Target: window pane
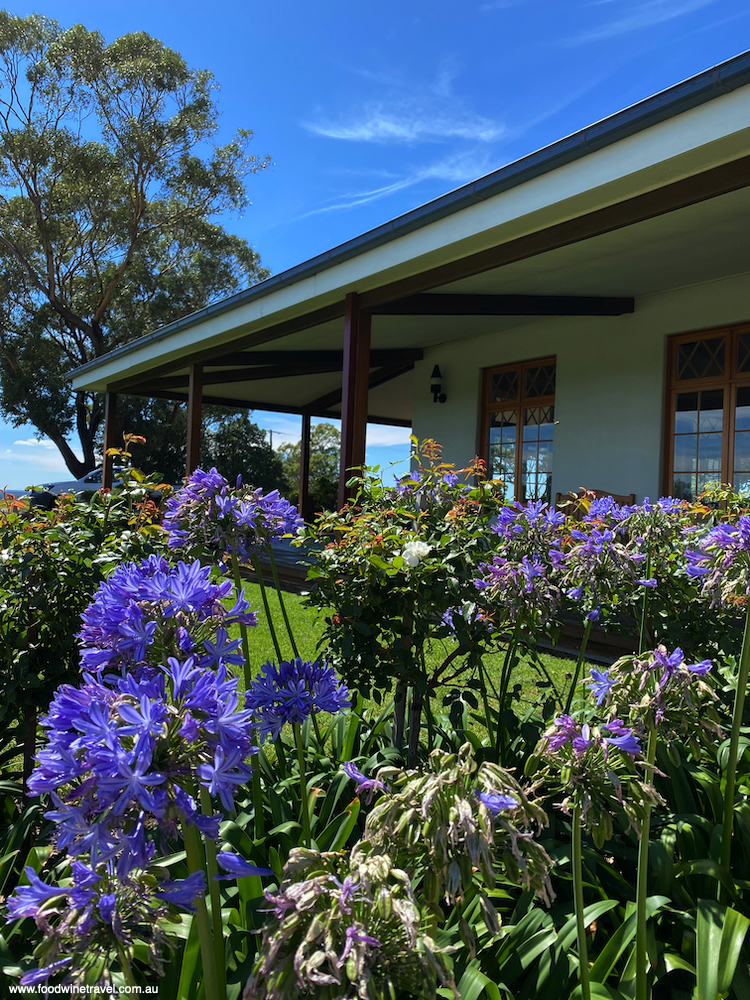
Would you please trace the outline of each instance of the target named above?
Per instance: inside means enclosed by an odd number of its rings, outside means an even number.
[[[713,472],[720,477],[721,469],[722,445],[722,435],[714,433],[712,434],[700,434],[698,437],[698,471],[703,472]]]
[[[750,499],[750,474],[746,473],[739,473],[734,475],[733,484],[735,491],[744,495],[746,499]]]
[[[700,415],[699,420],[700,424],[699,428],[701,432],[710,431],[721,431],[723,426],[723,390],[713,390],[700,392]]]
[[[675,429],[675,433],[687,433],[696,432],[698,427],[698,392],[691,393],[681,393],[677,395],[676,402]]]
[[[554,425],[554,407],[549,407],[526,408],[524,415],[522,464],[522,483],[521,500],[536,500],[543,499],[549,502],[551,498],[551,479],[553,443],[551,439],[551,431]],[[545,433],[545,438],[540,437]]]
[[[684,473],[675,473],[673,480],[672,494],[674,498],[681,499],[692,500],[695,496],[695,476],[691,476]]]
[[[555,391],[556,364],[549,364],[549,365],[529,367],[526,372],[526,387],[525,392],[527,400],[535,398],[554,395]]]
[[[725,337],[721,336],[680,344],[678,348],[676,378],[680,380],[723,376],[725,369]]]
[[[698,495],[705,489],[708,484],[719,482],[719,477],[714,473],[698,473],[697,477],[697,493]]]
[[[734,450],[734,469],[735,473],[742,472],[750,472],[750,432],[741,432],[735,433]]]
[[[750,371],[750,333],[745,333],[740,335],[738,339],[737,360],[737,368],[738,372],[746,372]]]
[[[514,401],[518,399],[519,370],[515,369],[491,375],[489,399],[491,403],[498,403]]]
[[[689,472],[696,471],[697,453],[697,435],[693,434],[687,435],[679,435],[675,437],[674,452],[674,463],[675,475],[679,472]]]
[[[515,478],[516,434],[516,427],[517,415],[516,411],[506,411],[490,415],[489,440],[488,473],[491,478],[501,478],[507,486],[511,482],[511,491],[510,498],[512,498],[512,484]],[[507,497],[507,487],[505,491]]]
[[[735,430],[750,430],[750,387],[742,387],[737,389],[735,417]]]

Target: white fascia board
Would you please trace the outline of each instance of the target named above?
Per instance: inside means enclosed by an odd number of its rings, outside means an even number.
[[[340,300],[347,291],[366,291],[388,282],[548,227],[722,164],[750,152],[750,86],[745,86],[699,106],[411,232],[225,312],[160,337],[149,338],[131,350],[101,362],[72,380],[73,389],[103,391],[111,381],[149,369],[152,365],[177,360],[196,350],[216,346],[273,324]]]

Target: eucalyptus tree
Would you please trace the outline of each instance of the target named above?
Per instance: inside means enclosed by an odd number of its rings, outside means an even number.
[[[57,445],[72,473],[79,477],[95,465],[95,438],[103,418],[103,401],[95,395],[70,392],[68,372],[130,340],[267,276],[253,247],[215,222],[222,213],[241,211],[247,204],[245,177],[268,166],[269,159],[248,154],[251,131],[240,130],[230,142],[217,146],[216,86],[210,71],[190,69],[179,54],[143,32],[129,33],[107,44],[101,34],[79,25],[66,29],[44,16],[18,17],[0,10],[0,413],[17,426],[28,422]],[[76,435],[84,459],[79,461],[68,441]]]

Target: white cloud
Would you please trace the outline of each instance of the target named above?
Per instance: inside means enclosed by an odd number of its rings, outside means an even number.
[[[402,445],[409,444],[411,431],[410,428],[373,424],[367,424],[366,447],[377,447]]]
[[[54,449],[55,447],[54,443],[47,439],[30,438],[23,440],[16,440],[12,443],[18,445],[36,448],[41,447],[47,449]]]
[[[442,180],[456,187],[487,173],[491,169],[487,157],[478,157],[470,153],[461,153],[430,164],[417,168],[388,184],[374,188],[342,194],[330,203],[314,209],[302,216],[304,218],[318,214],[352,208],[371,203],[427,180]]]
[[[650,1],[629,9],[626,16],[591,29],[567,39],[566,44],[577,45],[603,40],[657,25],[717,2],[717,0],[648,0]]]
[[[391,143],[412,144],[422,142],[437,142],[456,139],[483,142],[495,142],[505,134],[505,126],[484,117],[471,115],[455,116],[427,111],[423,113],[416,109],[392,110],[380,104],[368,106],[361,119],[338,123],[326,121],[304,123],[307,129],[324,137],[350,141],[368,142],[384,144]]]

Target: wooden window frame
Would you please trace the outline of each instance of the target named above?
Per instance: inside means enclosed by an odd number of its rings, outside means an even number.
[[[517,436],[514,474],[515,480],[515,499],[519,498],[521,489],[523,453],[523,411],[527,408],[540,408],[555,405],[555,394],[527,399],[525,395],[525,374],[527,369],[547,365],[555,365],[556,377],[556,355],[507,364],[483,368],[480,437],[480,453],[488,465],[488,475],[490,475],[489,460],[489,416],[493,413],[515,410],[517,414]],[[511,403],[490,403],[489,398],[491,379],[495,375],[511,371],[519,371],[519,388],[518,399]]]
[[[718,390],[724,390],[723,407],[721,470],[716,476],[722,483],[733,483],[735,473],[734,464],[734,444],[737,389],[750,387],[750,371],[742,372],[737,371],[737,346],[740,335],[750,333],[750,322],[740,323],[696,330],[672,335],[668,338],[667,355],[665,405],[665,441],[663,459],[663,495],[671,495],[674,487],[674,446],[676,415],[676,398],[679,393]],[[688,379],[678,379],[676,370],[678,351],[680,344],[722,336],[725,340],[725,375]]]

